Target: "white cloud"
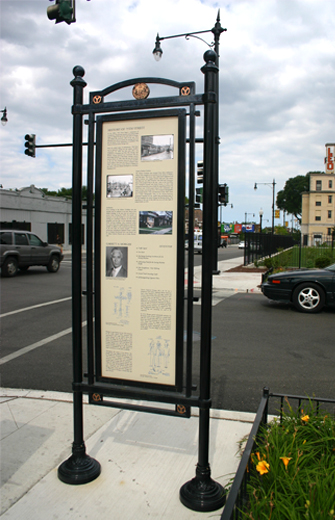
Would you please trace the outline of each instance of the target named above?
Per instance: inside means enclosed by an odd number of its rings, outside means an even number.
[[[102,89],[117,82],[136,77],[160,77],[197,82],[197,92],[203,91],[202,57],[207,48],[203,42],[193,38],[187,41],[183,38],[162,41],[163,59],[158,63],[153,60],[152,51],[157,31],[162,36],[211,29],[216,22],[217,10],[221,8],[221,23],[228,31],[221,34],[220,57],[220,180],[229,184],[231,201],[235,208],[224,208],[226,220],[242,221],[246,212],[258,214],[260,207],[264,209],[264,219],[271,218],[272,191],[266,186],[253,191],[254,182],[272,183],[276,179],[276,191],[282,189],[287,179],[312,170],[323,170],[324,144],[335,140],[334,129],[335,39],[334,28],[335,3],[331,1],[307,0],[232,0],[223,4],[210,0],[166,0],[158,5],[155,0],[77,0],[77,22],[68,26],[65,22],[57,25],[47,19],[46,10],[50,3],[46,0],[1,0],[1,108],[8,107],[8,125],[0,128],[2,145],[1,182],[6,189],[32,185],[54,189],[71,186],[71,148],[38,148],[36,159],[24,156],[24,134],[35,132],[38,144],[71,142],[72,68],[78,64],[84,67],[87,86],[84,92],[86,102],[89,92]],[[211,43],[212,34],[199,35]],[[164,95],[156,87],[152,95]],[[202,148],[197,146],[198,159]]]

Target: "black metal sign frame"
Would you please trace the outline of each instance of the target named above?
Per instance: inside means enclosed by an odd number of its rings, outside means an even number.
[[[211,50],[204,54],[205,65],[201,69],[204,75],[204,93],[196,96],[194,83],[180,83],[169,80],[154,78],[139,78],[123,82],[90,94],[89,105],[83,105],[84,69],[78,66],[73,69],[75,77],[70,84],[74,87],[73,120],[73,180],[72,219],[73,233],[72,256],[73,392],[74,422],[74,439],[71,457],[62,463],[58,470],[59,479],[70,484],[82,484],[96,479],[101,471],[99,462],[87,455],[83,435],[83,393],[88,394],[91,403],[141,411],[146,411],[189,418],[191,406],[199,407],[199,451],[195,477],[180,488],[180,500],[185,506],[198,511],[212,511],[224,505],[226,493],[223,487],[211,478],[209,460],[209,412],[211,405],[210,390],[211,368],[212,272],[213,259],[212,244],[214,233],[212,222],[216,206],[213,202],[213,194],[216,190],[215,180],[218,139],[216,126],[217,116],[218,80],[217,54]],[[105,113],[127,112],[146,109],[166,109],[188,107],[189,127],[189,219],[191,233],[193,229],[195,142],[195,121],[197,105],[204,105],[204,125],[203,138],[197,141],[203,142],[204,181],[203,188],[203,253],[201,301],[200,387],[199,396],[193,396],[192,377],[193,271],[193,240],[189,240],[189,253],[187,299],[187,324],[185,381],[177,385],[175,390],[157,389],[98,381],[94,342],[94,295],[95,291],[93,275],[94,268],[93,253],[94,179],[96,120],[97,115]],[[88,134],[87,181],[88,187],[87,208],[86,273],[87,350],[87,372],[83,373],[82,302],[82,259],[81,240],[83,125],[83,115],[88,115]],[[147,99],[150,83],[169,85],[178,89],[178,96]],[[132,85],[136,101],[106,102],[105,97],[111,93]],[[129,404],[125,399],[131,399],[174,404],[175,410]],[[124,401],[114,402],[118,398]],[[181,285],[184,291],[184,280]],[[105,398],[113,397],[114,401]]]
[[[96,363],[96,381],[110,384],[151,389],[182,392],[183,382],[183,337],[184,315],[184,204],[185,190],[185,137],[186,109],[174,109],[172,110],[158,110],[98,116],[97,121],[96,150],[95,216],[95,341]],[[103,176],[102,171],[103,132],[104,124],[120,122],[129,122],[132,128],[142,128],[146,121],[151,123],[157,120],[165,125],[159,128],[159,133],[164,134],[166,117],[175,120],[178,131],[176,137],[177,141],[174,145],[177,156],[173,182],[176,183],[177,199],[174,204],[176,208],[176,214],[172,215],[172,230],[171,235],[176,235],[175,245],[176,261],[174,274],[169,268],[168,272],[176,283],[175,291],[176,299],[174,308],[175,318],[174,348],[174,384],[158,384],[154,382],[155,371],[160,372],[158,365],[167,364],[167,354],[164,350],[170,352],[170,345],[164,346],[164,340],[156,340],[161,346],[158,351],[150,356],[158,359],[150,375],[151,381],[144,382],[120,377],[116,378],[104,376],[102,370],[102,347],[103,341],[102,332],[103,324],[101,319],[103,307],[102,299],[103,271],[104,256],[102,250],[102,242],[105,242],[102,231],[105,217],[102,213],[102,208],[106,186],[102,180]],[[119,182],[124,177],[126,182],[131,177],[132,187],[127,187],[129,192],[114,199],[109,199],[113,204],[108,205],[117,208],[118,204],[128,199],[132,201],[138,197],[136,190],[138,183],[133,178],[136,174],[136,169],[126,169],[133,174],[127,176],[121,175],[116,177]],[[122,292],[116,297],[120,302],[114,310],[114,314],[122,314]],[[171,249],[164,239],[164,235],[155,235],[157,241],[159,238],[163,248]],[[155,236],[142,237],[141,244],[146,240],[146,251]],[[127,250],[127,257],[134,257],[136,248],[131,246]],[[134,132],[137,138],[140,132],[131,129],[130,141],[134,142]],[[140,358],[148,359],[149,353],[142,348]],[[112,296],[113,284],[109,284],[108,301]],[[136,212],[135,223],[139,221],[139,211],[133,209],[132,216]],[[127,133],[123,127],[122,135],[123,143],[127,137]],[[132,300],[132,291],[136,291],[136,287],[129,289],[128,296]],[[128,160],[124,157],[120,157],[119,161],[123,164]],[[119,326],[116,335],[119,339],[122,333]],[[118,153],[122,150],[127,154],[127,148],[118,147]],[[125,351],[124,355],[133,356],[129,352],[132,348]],[[135,281],[138,293],[140,293],[139,282]],[[136,232],[135,238],[139,244],[139,236]],[[146,163],[142,163],[138,169],[144,168]],[[126,320],[121,320],[121,330]],[[152,350],[157,348],[152,340]],[[157,282],[152,282],[148,284],[156,286]],[[126,333],[126,338],[134,335]],[[127,209],[122,213],[127,216]],[[153,289],[152,294],[159,294]],[[126,238],[122,235],[120,242]],[[168,243],[172,242],[167,235]],[[138,342],[135,333],[134,340]],[[144,155],[143,160],[149,158]],[[123,298],[127,301],[127,294]],[[153,257],[148,261],[152,263]],[[126,281],[124,278],[120,285]],[[135,235],[130,235],[129,240]],[[161,162],[157,160],[153,164]],[[131,207],[137,206],[133,203]]]

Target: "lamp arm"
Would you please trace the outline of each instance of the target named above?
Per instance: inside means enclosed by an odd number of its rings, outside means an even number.
[[[190,36],[191,37],[198,39],[206,44],[209,48],[213,48],[215,44],[215,42],[213,42],[210,44],[207,42],[202,38],[194,34],[186,34],[185,37],[186,40],[189,40]]]
[[[190,33],[185,33],[174,35],[162,37],[158,35],[156,39],[159,41],[165,40],[168,39],[172,39],[182,37],[188,37],[193,36],[198,34],[202,34],[212,32],[211,30],[205,30],[203,31],[198,31]]]

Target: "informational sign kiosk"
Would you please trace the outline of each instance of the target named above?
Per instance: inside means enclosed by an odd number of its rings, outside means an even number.
[[[128,80],[91,93],[88,104],[83,104],[84,70],[81,66],[74,67],[74,78],[71,83],[74,89],[73,118],[73,247],[72,251],[74,440],[71,457],[59,467],[58,474],[62,482],[80,484],[96,479],[100,473],[100,463],[86,454],[83,431],[83,394],[87,394],[91,404],[190,418],[191,406],[199,408],[199,457],[195,477],[180,489],[180,500],[189,508],[201,511],[216,510],[225,503],[225,491],[221,485],[211,479],[208,459],[210,390],[212,275],[212,243],[217,231],[213,226],[213,198],[216,149],[218,142],[216,126],[217,76],[216,53],[210,49],[204,56],[204,93],[196,94],[194,83],[144,77]],[[189,240],[188,266],[185,266],[185,194],[188,198],[189,230],[192,235],[195,182],[195,142],[203,144],[203,262],[202,266],[200,384],[199,392],[192,383],[193,313],[193,241]],[[86,282],[84,291],[87,326],[86,347],[82,335],[83,304],[82,255],[81,246],[83,123],[88,127],[87,158]],[[151,85],[169,87],[173,93],[167,97],[150,97]],[[199,107],[203,112],[203,134],[196,139],[195,122]],[[185,293],[185,268],[188,282]],[[119,101],[123,92],[127,100]],[[88,365],[83,367],[84,357]]]

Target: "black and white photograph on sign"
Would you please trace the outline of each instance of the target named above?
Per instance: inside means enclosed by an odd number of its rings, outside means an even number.
[[[111,246],[106,248],[106,277],[110,277],[127,278],[128,274],[128,248],[126,247]]]
[[[107,198],[111,198],[132,197],[133,195],[133,175],[108,175],[107,178]]]
[[[168,135],[145,135],[141,137],[141,161],[160,161],[173,159],[174,155],[174,134]]]
[[[173,211],[139,211],[139,234],[154,234],[159,235],[168,234],[172,235],[172,229]]]

